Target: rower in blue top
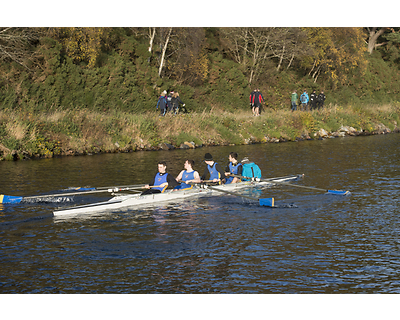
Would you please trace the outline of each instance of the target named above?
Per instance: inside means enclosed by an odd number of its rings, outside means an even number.
[[[208,174],[209,176],[209,180],[210,180],[215,183],[221,184],[224,180],[225,176],[224,172],[221,167],[218,163],[214,161],[212,156],[210,153],[206,153],[205,156],[204,160],[207,165],[203,174],[201,178],[204,181]]]
[[[193,169],[194,164],[194,160],[188,159],[187,159],[184,164],[184,169],[186,170],[182,170],[176,178],[176,181],[184,181],[179,185],[174,188],[174,190],[183,190],[190,189],[194,186],[193,185],[188,183],[200,183],[200,177],[198,172]]]
[[[172,188],[178,185],[177,181],[173,178],[174,177],[166,172],[167,166],[166,162],[161,160],[158,164],[158,172],[155,176],[152,181],[149,185],[145,185],[146,191],[142,192],[141,195],[144,195],[158,193],[163,193],[168,187],[172,187]]]
[[[241,182],[240,178],[228,175],[232,175],[230,174],[242,176],[242,164],[238,162],[237,157],[238,159],[238,154],[235,152],[231,152],[229,155],[229,163],[225,170],[225,176],[228,176],[225,183],[227,184]]]

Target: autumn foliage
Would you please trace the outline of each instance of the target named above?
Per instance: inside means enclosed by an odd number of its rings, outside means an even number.
[[[161,27],[139,28],[101,28],[68,27],[64,28],[0,28],[0,109],[15,108],[38,110],[54,107],[104,111],[116,109],[139,113],[153,111],[160,92],[174,90],[179,92],[189,112],[215,108],[232,112],[248,109],[248,95],[256,86],[261,90],[269,108],[276,110],[290,108],[290,94],[293,89],[325,90],[327,97],[326,103],[360,103],[387,102],[399,100],[400,32],[395,28],[310,28],[276,27],[254,28],[249,27],[227,28],[169,28]]]

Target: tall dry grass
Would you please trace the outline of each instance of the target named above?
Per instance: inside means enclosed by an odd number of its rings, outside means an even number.
[[[346,106],[330,105],[323,109],[309,112],[282,110],[266,110],[258,117],[254,117],[250,110],[236,113],[220,112],[216,109],[195,113],[161,116],[151,112],[139,115],[116,110],[109,113],[83,110],[52,110],[48,112],[36,113],[0,110],[0,159],[10,159],[10,153],[17,153],[19,158],[28,157],[80,154],[102,152],[115,152],[145,149],[156,149],[164,142],[178,147],[186,141],[192,141],[197,145],[214,145],[241,144],[270,141],[274,139],[283,139],[292,141],[299,137],[310,136],[315,132],[322,128],[328,131],[335,131],[341,126],[352,126],[359,130],[371,132],[383,125],[394,131],[399,122],[400,104],[387,104],[383,105]]]

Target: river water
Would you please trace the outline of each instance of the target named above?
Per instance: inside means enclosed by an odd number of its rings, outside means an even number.
[[[229,195],[200,198],[150,207],[125,209],[117,212],[77,216],[58,220],[51,215],[56,208],[110,199],[106,194],[58,198],[59,202],[34,202],[15,205],[0,205],[0,293],[400,293],[400,219],[399,215],[400,173],[400,135],[391,135],[337,138],[325,140],[227,147],[206,147],[193,150],[182,150],[98,155],[0,163],[1,194],[25,196],[53,193],[73,187],[86,186],[96,187],[148,183],[156,171],[158,161],[166,159],[169,173],[178,174],[187,158],[194,159],[201,175],[204,169],[203,156],[208,151],[225,167],[229,152],[237,151],[240,158],[247,156],[259,165],[265,177],[305,173],[305,178],[297,184],[329,189],[350,190],[351,196],[339,196],[281,185],[266,189],[254,189],[251,194],[257,197],[274,197],[277,208],[261,207],[256,203]]]

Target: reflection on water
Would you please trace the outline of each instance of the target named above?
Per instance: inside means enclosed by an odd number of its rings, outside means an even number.
[[[321,188],[350,190],[352,194],[346,197],[279,185],[269,188],[248,190],[244,193],[255,197],[275,197],[277,208],[260,207],[256,201],[225,195],[191,199],[152,206],[85,215],[61,219],[52,217],[52,211],[59,207],[109,200],[108,194],[99,194],[61,198],[62,202],[36,201],[14,205],[0,205],[0,262],[2,266],[0,277],[0,293],[322,293],[400,293],[399,244],[399,136],[394,134],[386,136],[361,137],[296,143],[204,148],[199,149],[103,155],[0,163],[3,180],[1,194],[24,196],[49,194],[75,186],[87,186],[98,187],[148,183],[157,170],[157,162],[166,159],[169,173],[177,175],[187,157],[194,159],[196,169],[202,172],[204,168],[203,155],[208,151],[225,168],[229,152],[237,151],[240,158],[247,156],[259,165],[265,178],[304,173],[304,180],[296,183]]]

